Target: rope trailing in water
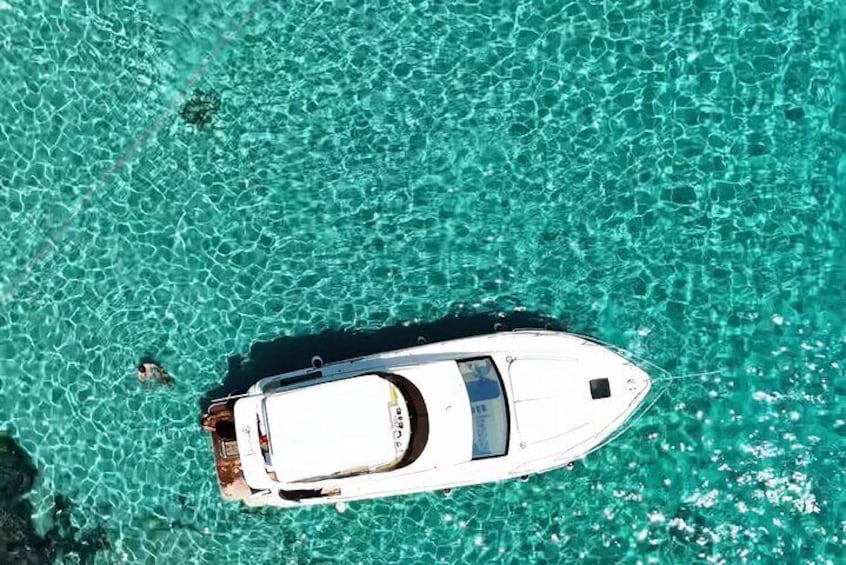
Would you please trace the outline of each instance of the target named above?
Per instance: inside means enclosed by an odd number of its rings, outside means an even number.
[[[715,371],[710,371],[698,373],[685,374],[676,376],[672,375],[665,377],[657,378],[653,379],[652,378],[653,382],[660,383],[670,381],[690,379],[706,377],[717,374],[721,374],[721,370],[713,370]]]

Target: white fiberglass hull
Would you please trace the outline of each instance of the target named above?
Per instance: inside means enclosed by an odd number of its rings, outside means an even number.
[[[335,503],[445,489],[509,479],[563,467],[605,444],[642,404],[652,386],[648,374],[624,356],[587,338],[562,332],[521,330],[435,343],[349,360],[263,379],[250,388],[246,395],[228,403],[236,437],[230,438],[228,459],[218,456],[218,472],[225,497],[255,505],[298,506]],[[332,383],[374,374],[391,374],[410,382],[422,396],[427,427],[427,442],[411,463],[388,470],[282,481],[284,444],[268,441],[262,428],[263,421],[286,415],[267,414],[268,399],[280,395],[298,394],[314,403],[314,410],[321,410],[320,395],[302,395],[302,389],[323,385],[321,389],[332,395]],[[503,433],[502,450],[495,456],[475,457],[480,433],[490,433],[478,423],[480,404],[470,399],[455,363],[485,358],[498,371],[506,417],[495,431]],[[332,458],[317,446],[305,456]],[[225,450],[215,433],[216,455]],[[221,463],[230,465],[221,475]]]

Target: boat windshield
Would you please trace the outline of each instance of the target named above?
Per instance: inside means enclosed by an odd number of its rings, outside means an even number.
[[[479,459],[506,455],[509,432],[508,411],[501,378],[491,358],[486,357],[458,361],[458,366],[465,384],[471,407],[473,426],[473,459]]]

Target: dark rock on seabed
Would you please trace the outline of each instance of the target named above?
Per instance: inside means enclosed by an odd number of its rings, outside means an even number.
[[[25,496],[32,488],[37,478],[37,471],[28,454],[6,433],[0,431],[0,565],[37,565],[54,563],[59,558],[74,556],[74,561],[84,564],[93,563],[96,552],[108,548],[109,544],[105,531],[101,528],[80,532],[70,523],[70,501],[62,495],[55,495],[50,529],[43,535],[39,534],[32,520],[33,510],[31,503]]]

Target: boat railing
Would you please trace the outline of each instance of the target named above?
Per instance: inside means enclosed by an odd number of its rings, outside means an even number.
[[[212,400],[209,405],[211,407],[219,404],[226,403],[231,401],[254,396],[261,396],[261,393],[256,393],[244,392],[246,393],[234,394],[230,394],[226,396],[217,398]]]

